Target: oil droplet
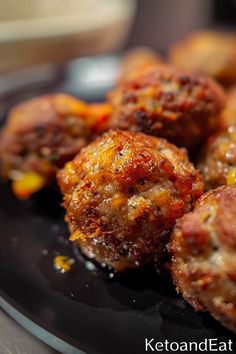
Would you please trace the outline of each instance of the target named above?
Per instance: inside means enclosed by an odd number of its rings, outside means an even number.
[[[69,240],[65,238],[62,236],[58,236],[57,240],[58,242],[58,243],[66,245],[69,243]]]
[[[47,256],[48,254],[48,250],[47,249],[43,249],[41,253],[43,257],[44,256]]]
[[[87,269],[91,271],[95,271],[96,269],[95,265],[91,262],[89,261],[88,260],[85,264]]]

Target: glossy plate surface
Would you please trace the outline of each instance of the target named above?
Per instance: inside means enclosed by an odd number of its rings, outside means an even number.
[[[66,354],[83,352],[108,354],[135,353],[145,353],[145,338],[153,338],[157,341],[202,341],[206,338],[217,338],[222,341],[232,340],[236,342],[236,337],[206,314],[196,314],[176,293],[170,279],[165,279],[156,274],[155,270],[151,268],[125,274],[119,277],[97,268],[90,262],[83,259],[67,240],[68,234],[67,227],[63,220],[64,210],[60,207],[61,195],[55,190],[44,190],[27,202],[18,201],[12,194],[9,185],[0,182],[0,231],[1,235],[0,250],[0,267],[1,307],[34,334],[55,348]],[[77,95],[82,99],[93,100],[101,100],[114,79],[118,66],[118,59],[114,57],[87,58],[72,62],[63,68],[57,69],[51,66],[39,67],[3,77],[0,81],[0,99],[1,121],[3,121],[8,110],[14,103],[38,94],[50,92],[63,91]],[[68,255],[76,259],[75,271],[70,274],[60,274],[53,267],[53,259],[57,254]]]

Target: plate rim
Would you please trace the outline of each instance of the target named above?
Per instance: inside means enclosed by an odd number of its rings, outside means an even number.
[[[12,318],[21,326],[34,336],[43,342],[59,352],[65,354],[87,354],[83,351],[70,344],[57,336],[50,331],[47,330],[40,325],[35,322],[19,311],[5,299],[2,291],[0,291],[0,308]]]

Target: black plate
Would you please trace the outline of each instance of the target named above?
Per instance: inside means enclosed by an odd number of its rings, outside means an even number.
[[[61,195],[56,191],[44,190],[27,202],[22,202],[15,199],[8,184],[0,183],[0,223],[1,227],[0,266],[1,306],[30,331],[55,348],[67,354],[84,352],[109,354],[134,353],[145,353],[145,338],[154,338],[158,341],[202,341],[206,338],[217,338],[222,341],[236,340],[235,336],[206,314],[196,314],[176,293],[170,279],[161,278],[152,268],[116,276],[111,273],[97,268],[90,262],[83,259],[67,240],[68,232],[63,219],[64,212],[60,205]],[[101,100],[106,90],[111,84],[117,69],[118,60],[115,56],[95,59],[87,58],[72,62],[64,68],[57,69],[52,66],[41,67],[6,76],[0,80],[0,107],[3,120],[6,113],[14,103],[37,94],[55,91],[65,91],[89,100]],[[56,254],[70,255],[77,259],[74,274],[59,274],[53,267],[53,260]]]

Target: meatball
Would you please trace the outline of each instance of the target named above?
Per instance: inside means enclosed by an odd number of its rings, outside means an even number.
[[[147,134],[163,137],[179,146],[190,148],[198,143],[215,129],[218,123],[218,116],[224,106],[225,96],[219,85],[209,78],[190,73],[178,71],[172,68],[159,66],[146,71],[144,74],[133,80],[120,85],[109,94],[108,98],[113,107],[113,113],[111,118],[110,127],[117,129],[136,131],[141,131]]]
[[[197,198],[202,194],[203,188],[202,177],[189,161],[185,151],[169,144],[166,140],[149,136],[139,133],[120,131],[110,131],[81,151],[72,162],[68,162],[58,174],[58,182],[64,195],[64,206],[67,212],[66,220],[68,221],[71,232],[70,240],[75,242],[87,256],[110,266],[119,271],[140,266],[152,260],[154,256],[161,257],[167,252],[165,246],[169,239],[169,235],[177,218],[181,217],[184,213],[192,209]]]
[[[103,129],[110,107],[107,103],[90,107],[85,103],[73,97],[63,94],[55,94],[35,98],[16,106],[10,113],[5,126],[1,132],[0,149],[1,173],[5,178],[9,178],[14,180],[13,189],[18,197],[23,199],[28,197],[47,183],[54,177],[58,167],[62,167],[64,163],[73,158],[80,149],[90,142],[93,137],[99,133],[99,128]]]
[[[221,127],[228,127],[231,125],[236,125],[236,86],[233,86],[227,93],[226,101],[226,105],[220,117],[220,123]]]
[[[208,311],[226,327],[236,332],[236,186],[222,186],[203,195],[196,204],[194,211],[185,215],[179,220],[178,220],[173,233],[170,249],[173,255],[172,272],[174,281],[178,292],[182,293],[183,297],[187,301],[197,310]]]
[[[185,69],[204,72],[215,78],[223,84],[228,85],[236,82],[236,36],[228,33],[205,31],[194,33],[187,37],[187,38],[176,44],[171,48],[169,57],[171,62],[177,66]]]
[[[202,173],[204,180],[206,190],[212,189],[222,185],[231,185],[236,183],[236,126],[231,126],[227,128],[222,130],[221,130],[214,135],[209,138],[204,148],[200,159],[198,163],[198,167]]]
[[[140,72],[141,72],[155,65],[163,65],[163,62],[160,56],[152,50],[148,48],[144,47],[138,47],[132,49],[125,54],[121,62],[121,66],[120,73],[118,77],[118,82],[124,82],[129,81],[139,76]]]

